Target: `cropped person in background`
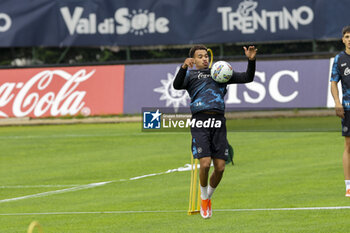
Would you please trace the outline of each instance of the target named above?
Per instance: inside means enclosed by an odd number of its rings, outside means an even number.
[[[335,102],[335,107],[336,115],[341,118],[342,128],[342,136],[344,136],[345,140],[343,156],[343,164],[345,181],[346,191],[345,197],[350,197],[350,25],[343,27],[342,34],[342,41],[345,46],[345,51],[341,52],[335,56],[333,65],[332,69],[331,80],[331,92]],[[339,81],[341,81],[343,97],[342,95],[342,102],[340,101],[338,87],[337,85]]]

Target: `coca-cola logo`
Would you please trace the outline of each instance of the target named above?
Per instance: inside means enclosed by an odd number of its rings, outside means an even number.
[[[84,69],[79,70],[73,74],[71,74],[63,70],[58,69],[56,70],[45,70],[38,73],[25,82],[5,82],[0,87],[0,117],[8,117],[8,115],[13,115],[16,117],[22,117],[32,115],[39,117],[47,113],[52,116],[76,115],[81,112],[86,114],[90,113],[89,109],[85,107],[84,97],[86,96],[86,91],[77,90],[78,86],[83,82],[90,78],[95,72],[95,70],[90,71],[89,73]],[[58,91],[47,91],[53,84],[53,79],[61,79],[63,84]],[[4,111],[3,109],[12,101],[12,114]]]

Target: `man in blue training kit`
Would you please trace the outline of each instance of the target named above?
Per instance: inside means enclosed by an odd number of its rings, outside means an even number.
[[[331,92],[335,102],[336,115],[341,118],[342,126],[342,135],[344,136],[345,140],[343,156],[343,165],[345,181],[346,188],[346,192],[345,196],[350,198],[350,25],[343,27],[342,34],[342,41],[345,46],[345,51],[341,52],[335,56],[333,65],[332,69],[331,82]],[[337,84],[341,79],[342,91],[343,95],[342,98],[342,102],[340,102],[338,89]]]
[[[204,45],[195,45],[190,49],[189,56],[184,62],[176,76],[172,86],[177,90],[186,89],[190,96],[191,100],[190,106],[192,114],[192,118],[203,122],[209,119],[214,119],[222,123],[220,128],[211,127],[205,128],[191,127],[192,141],[192,151],[194,158],[199,159],[200,165],[199,173],[201,194],[201,204],[200,213],[203,218],[208,218],[212,216],[211,199],[212,195],[222,178],[225,167],[225,162],[228,158],[228,154],[229,146],[227,141],[226,124],[224,115],[225,109],[224,97],[227,91],[227,85],[237,83],[248,83],[253,81],[255,73],[255,58],[257,51],[254,46],[244,47],[246,57],[248,58],[248,66],[246,72],[239,73],[234,71],[230,80],[226,83],[217,83],[211,78],[210,69],[208,69],[209,61],[207,49]],[[212,158],[213,159],[214,169],[208,186],[208,175]],[[188,67],[193,67],[195,64],[196,70],[188,70]]]

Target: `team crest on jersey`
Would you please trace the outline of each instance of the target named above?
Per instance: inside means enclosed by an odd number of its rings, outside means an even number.
[[[227,149],[225,149],[225,154],[224,152],[225,156],[227,156],[229,155],[229,150]]]
[[[344,71],[344,76],[348,76],[350,73],[350,69],[348,66]]]

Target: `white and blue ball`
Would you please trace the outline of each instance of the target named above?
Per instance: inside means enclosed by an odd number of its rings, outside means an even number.
[[[211,75],[214,81],[218,82],[219,83],[225,83],[230,80],[231,76],[232,78],[233,71],[232,67],[228,62],[224,61],[217,61],[219,62],[215,62],[211,68]]]

